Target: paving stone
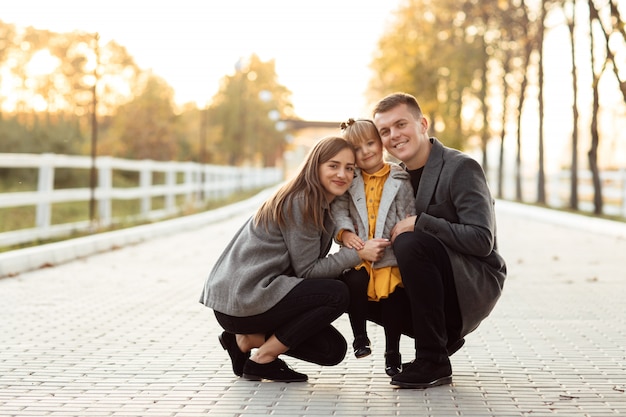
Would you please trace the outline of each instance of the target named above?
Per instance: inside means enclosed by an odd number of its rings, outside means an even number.
[[[205,276],[236,229],[250,213],[245,211],[231,218],[68,263],[0,279],[0,416],[8,416],[325,416],[605,416],[626,414],[626,316],[623,312],[626,293],[626,236],[583,227],[584,216],[570,223],[532,216],[507,203],[498,205],[499,246],[509,265],[509,274],[502,297],[492,314],[466,340],[465,346],[452,357],[454,384],[425,390],[403,390],[392,387],[384,371],[384,336],[381,328],[368,325],[374,354],[358,360],[350,354],[336,367],[323,367],[286,357],[288,364],[309,375],[308,383],[282,383],[247,381],[233,375],[227,354],[216,340],[221,331],[211,311],[197,303]],[[401,338],[403,361],[412,359],[412,339]],[[352,337],[346,315],[335,322],[350,343]]]

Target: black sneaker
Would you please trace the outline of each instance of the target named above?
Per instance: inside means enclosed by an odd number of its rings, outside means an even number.
[[[259,381],[264,379],[279,382],[303,382],[308,380],[308,376],[305,374],[299,373],[293,370],[283,361],[278,358],[271,362],[266,364],[260,364],[248,359],[245,364],[243,370],[243,377],[249,380]]]
[[[250,356],[250,352],[242,352],[239,348],[236,341],[235,334],[229,333],[224,331],[221,335],[218,336],[219,341],[222,346],[228,353],[231,359],[233,372],[238,376],[242,376],[243,372],[244,365],[246,361]]]
[[[370,342],[369,338],[365,335],[360,335],[355,337],[353,344],[354,354],[356,358],[362,358],[367,356],[372,353],[370,346]]]
[[[449,360],[442,362],[435,362],[418,358],[409,364],[398,374],[392,377],[391,384],[403,388],[413,388],[422,389],[452,383],[452,370]]]

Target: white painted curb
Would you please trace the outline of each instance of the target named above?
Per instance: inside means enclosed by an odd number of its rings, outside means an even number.
[[[247,200],[224,207],[206,212],[151,224],[125,229],[12,251],[0,254],[0,278],[11,276],[41,268],[56,265],[103,252],[142,242],[148,239],[197,228],[232,217],[246,211],[254,211],[276,188],[270,188]],[[620,238],[626,238],[626,223],[613,221],[501,200],[496,201],[496,210],[559,225]]]
[[[261,192],[250,199],[213,210],[197,214],[140,226],[88,236],[32,247],[0,253],[0,278],[11,276],[41,268],[56,265],[103,252],[142,242],[152,238],[194,229],[232,217],[246,211],[255,211],[275,188],[271,188]]]

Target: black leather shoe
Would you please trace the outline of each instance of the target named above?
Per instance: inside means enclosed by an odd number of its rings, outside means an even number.
[[[362,358],[367,356],[372,353],[370,346],[370,342],[369,338],[365,335],[360,335],[355,338],[353,345],[355,358]]]
[[[387,375],[392,377],[397,374],[401,372],[402,365],[401,360],[401,354],[396,351],[389,351],[385,353],[385,371]]]
[[[239,348],[236,341],[235,334],[224,331],[221,335],[218,336],[219,341],[222,346],[228,353],[231,359],[233,372],[238,376],[242,376],[245,362],[250,356],[250,352],[242,352]]]
[[[249,380],[259,381],[262,380],[270,380],[278,382],[303,382],[308,380],[308,376],[305,374],[299,373],[293,370],[283,361],[278,358],[271,362],[266,364],[260,364],[248,359],[244,366],[243,373],[243,377]]]
[[[451,356],[459,350],[464,346],[465,340],[463,337],[447,346],[447,350],[448,356]],[[407,367],[412,362],[408,362],[401,365],[403,369]]]
[[[452,383],[452,370],[449,360],[441,362],[435,362],[419,358],[412,362],[398,374],[392,377],[391,384],[403,388],[411,388],[422,389]]]

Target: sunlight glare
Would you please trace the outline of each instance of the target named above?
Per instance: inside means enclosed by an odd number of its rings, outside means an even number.
[[[60,60],[52,55],[48,49],[42,49],[34,54],[32,58],[28,63],[25,68],[28,75],[33,76],[42,76],[51,74],[60,64]]]

